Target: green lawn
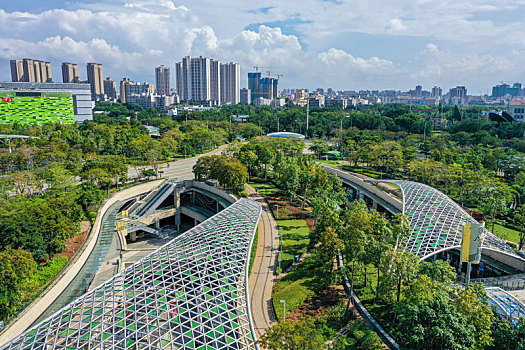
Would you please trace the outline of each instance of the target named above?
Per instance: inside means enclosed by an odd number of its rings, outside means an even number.
[[[499,236],[498,233],[502,233],[506,236],[506,240],[513,241],[511,242],[519,243],[519,231],[509,228],[503,226],[498,224],[495,224],[494,231],[495,234]],[[486,226],[488,230],[492,230],[492,224],[487,222]]]
[[[320,162],[337,168],[337,167],[341,167],[341,164],[337,163],[341,160],[320,160]]]
[[[279,300],[285,300],[287,313],[301,305],[305,300],[312,296],[317,292],[329,285],[330,277],[326,272],[321,270],[318,257],[314,254],[309,256],[295,269],[285,276],[274,285],[273,302],[275,311],[278,318],[282,320],[284,305]]]
[[[251,186],[259,192],[260,194],[265,195],[271,195],[279,191],[279,189],[275,187],[271,184],[259,183],[249,183],[250,187]]]
[[[250,255],[249,270],[249,275],[251,275],[251,273],[255,258],[257,249],[258,241],[258,228],[257,228],[255,233],[253,243],[251,249]]]
[[[284,270],[293,263],[294,257],[297,255],[301,255],[306,252],[309,241],[309,228],[307,225],[305,220],[277,220],[277,225],[279,228],[279,235],[282,227],[283,237],[284,235],[283,252],[281,256],[281,269]]]

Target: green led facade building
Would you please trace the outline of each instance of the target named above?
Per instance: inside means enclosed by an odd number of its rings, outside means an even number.
[[[43,124],[49,122],[56,122],[66,124],[74,124],[74,109],[72,92],[18,92],[14,91],[10,92],[0,92],[0,123],[11,123],[18,122],[24,124],[34,124],[32,123]]]
[[[87,120],[92,120],[92,109],[94,105],[92,101],[89,84],[77,83],[43,83],[21,82],[0,82],[0,124],[12,123],[33,124],[55,123],[70,124]]]

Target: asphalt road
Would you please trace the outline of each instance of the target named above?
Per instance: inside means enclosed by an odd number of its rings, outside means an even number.
[[[219,154],[227,147],[227,145],[223,145],[218,148],[208,153],[202,154],[195,157],[183,159],[178,160],[174,162],[164,163],[159,166],[159,172],[162,172],[160,177],[180,180],[190,180],[194,179],[194,175],[192,171],[193,167],[196,163],[198,159],[204,156]],[[138,177],[138,168],[130,166],[128,170],[128,178],[130,179]],[[150,169],[153,167],[139,167],[142,168]]]

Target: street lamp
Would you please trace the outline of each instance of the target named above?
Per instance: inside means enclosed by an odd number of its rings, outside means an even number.
[[[283,321],[286,321],[286,301],[284,300],[280,300],[280,302],[284,304],[283,317]]]
[[[342,153],[343,135],[343,118],[341,118],[340,123],[340,149]],[[348,115],[343,116],[346,118],[350,118],[350,116]]]

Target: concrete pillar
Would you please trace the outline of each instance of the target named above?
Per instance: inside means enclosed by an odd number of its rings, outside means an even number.
[[[198,222],[195,218],[194,220],[194,226],[197,226],[198,224]]]
[[[160,219],[157,218],[155,221],[155,227],[158,229],[160,229]]]
[[[130,240],[133,242],[135,242],[137,238],[137,236],[136,232],[131,232],[130,235]]]
[[[376,209],[377,211],[378,205],[377,201],[373,201],[372,205],[373,209]]]

